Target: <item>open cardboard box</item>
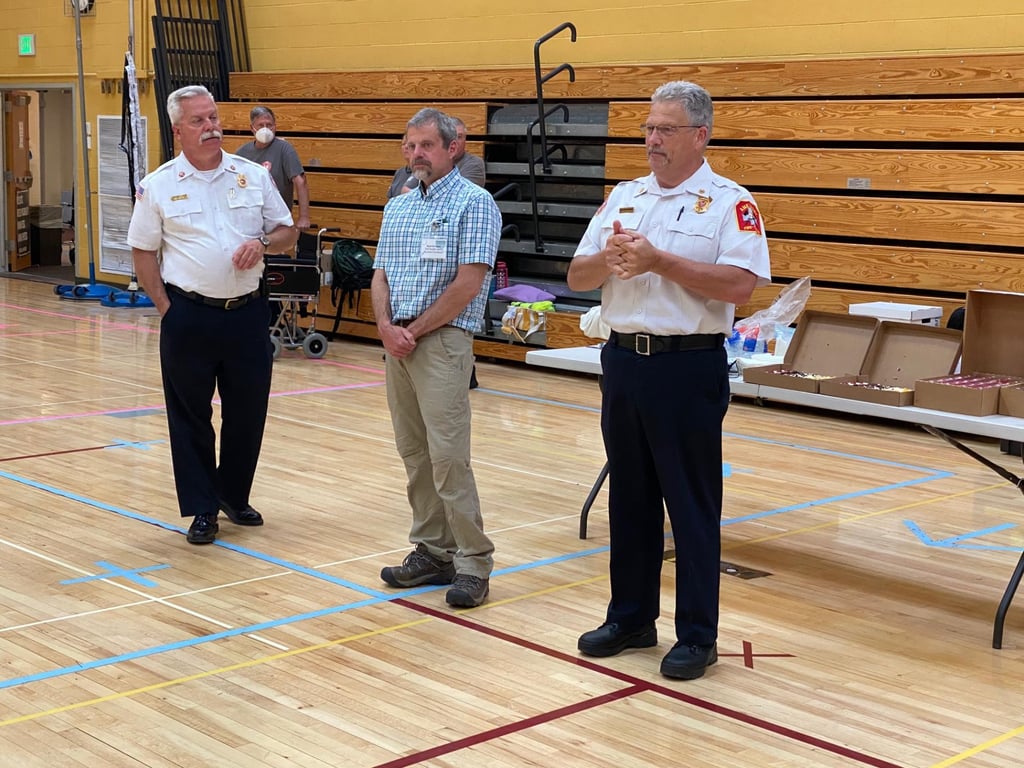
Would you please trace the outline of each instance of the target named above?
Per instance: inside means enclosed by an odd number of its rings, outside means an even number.
[[[961,371],[965,374],[990,374],[1001,377],[1024,379],[1024,336],[1019,330],[1024,324],[1024,294],[998,291],[973,290],[968,292],[963,335],[963,352]],[[999,409],[999,389],[958,385],[944,381],[922,380],[915,385],[915,405],[925,408],[982,416],[995,414]]]
[[[915,382],[921,379],[949,374],[954,370],[961,351],[962,337],[961,331],[921,324],[909,324],[897,321],[882,321],[878,326],[865,357],[861,375],[820,381],[820,392],[823,394],[894,406],[913,405]]]
[[[744,381],[757,384],[814,393],[818,392],[821,381],[831,378],[861,374],[866,354],[878,323],[874,317],[848,315],[810,310],[806,310],[801,317],[785,355],[783,364],[743,368]],[[785,371],[796,371],[806,375],[800,376],[786,374]]]

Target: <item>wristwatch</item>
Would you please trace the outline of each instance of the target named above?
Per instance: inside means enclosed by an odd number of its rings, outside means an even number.
[[[265,251],[270,247],[271,243],[269,237],[265,234],[261,234],[259,237],[259,241],[263,246]]]

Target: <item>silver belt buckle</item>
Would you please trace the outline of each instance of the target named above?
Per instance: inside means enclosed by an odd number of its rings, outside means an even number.
[[[635,334],[635,352],[640,355],[646,356],[650,355],[650,334]]]
[[[234,304],[242,302],[246,297],[242,296],[243,297],[233,297],[225,300],[224,305],[224,310],[231,310]]]

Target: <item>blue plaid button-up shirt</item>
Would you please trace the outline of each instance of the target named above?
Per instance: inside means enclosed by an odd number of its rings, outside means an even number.
[[[432,183],[424,194],[421,188],[393,198],[386,203],[374,264],[375,269],[383,269],[389,283],[392,320],[416,318],[435,302],[454,280],[460,264],[484,263],[493,268],[502,226],[501,214],[491,195],[484,189],[463,178],[456,168],[450,173]],[[485,279],[478,294],[450,324],[470,332],[477,332],[482,324],[489,286]],[[420,258],[425,237],[437,239],[445,243],[445,257],[441,259]]]

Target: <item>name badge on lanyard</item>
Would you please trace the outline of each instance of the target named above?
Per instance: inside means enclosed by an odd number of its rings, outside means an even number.
[[[443,225],[447,223],[446,219],[431,221],[431,228],[429,233],[425,233],[421,241],[420,259],[425,260],[442,261],[446,259],[447,255],[447,239],[441,231]]]

